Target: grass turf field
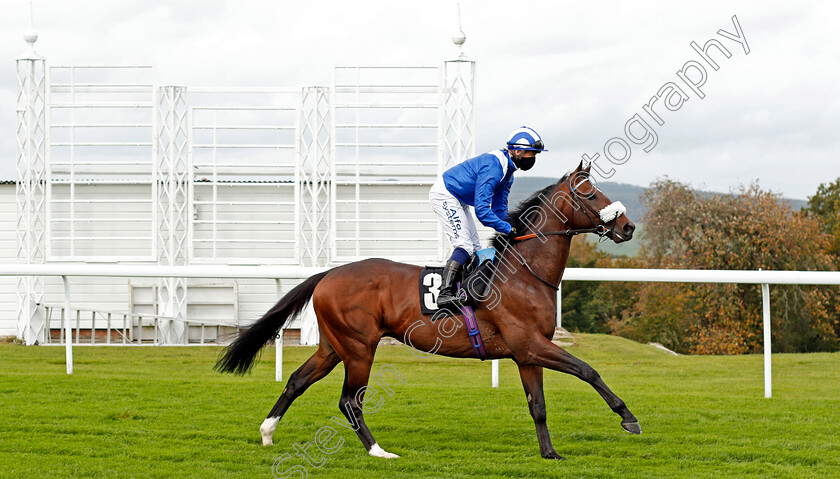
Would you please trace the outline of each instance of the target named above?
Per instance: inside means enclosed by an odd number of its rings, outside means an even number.
[[[257,429],[283,388],[273,381],[273,349],[268,348],[251,376],[217,375],[211,369],[219,349],[194,347],[138,348],[75,347],[75,375],[64,375],[64,348],[0,344],[0,477],[251,478],[292,477],[333,478],[471,478],[544,477],[697,478],[840,477],[840,354],[773,355],[774,398],[764,400],[762,356],[676,357],[621,338],[598,335],[577,335],[569,351],[590,363],[640,420],[644,433],[637,437],[621,431],[618,418],[591,387],[567,374],[545,371],[548,422],[554,446],[567,462],[540,459],[536,434],[514,363],[501,361],[500,389],[490,389],[490,363],[434,357],[420,359],[403,346],[380,346],[373,371],[388,363],[405,376],[405,384],[387,376],[393,397],[380,388],[381,408],[365,418],[380,446],[403,457],[390,460],[369,457],[352,431],[334,423],[343,375],[342,364],[294,403],[275,431],[274,446],[262,447]],[[311,354],[315,348],[287,347],[284,352],[286,377]],[[335,430],[336,437],[320,437],[322,445],[336,450],[328,455],[316,449],[314,436],[327,425]],[[318,468],[295,454],[304,446]]]

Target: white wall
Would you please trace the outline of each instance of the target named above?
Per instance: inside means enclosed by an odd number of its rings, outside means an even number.
[[[7,263],[16,263],[16,221],[17,217],[15,193],[16,184],[0,183],[0,261]],[[0,337],[7,336],[13,336],[17,334],[17,292],[17,279],[13,277],[0,277]]]
[[[65,184],[53,184],[48,236],[46,240],[51,246],[48,262],[85,262],[152,263],[155,257],[153,233],[151,185],[121,183],[78,184],[74,193],[74,217],[82,219],[71,226],[69,220],[69,187]],[[213,225],[206,222],[214,217],[212,205],[195,204],[190,219],[205,222],[192,224],[192,262],[218,264],[221,269],[228,263],[296,263],[293,244],[278,242],[294,238],[298,231],[287,222],[294,221],[293,186],[286,184],[247,183],[219,185],[214,196],[212,184],[197,182],[194,187],[196,202],[218,200],[215,219],[232,223],[219,223],[216,228],[216,251],[214,257],[211,243],[196,240],[213,238]],[[360,185],[359,259],[373,256],[397,259],[412,258],[415,263],[436,264],[451,253],[451,247],[444,239],[441,247],[436,218],[427,202],[428,185]],[[154,284],[150,279],[94,278],[70,278],[74,309],[103,311],[130,311],[130,284]],[[273,280],[237,280],[238,318],[228,318],[242,325],[251,324],[277,301],[277,287]],[[17,263],[15,184],[0,184],[0,260],[7,263]],[[356,216],[354,203],[339,202],[336,213],[337,247],[343,263],[355,259],[355,242]],[[16,335],[16,278],[0,278],[0,336]],[[60,278],[45,278],[44,304],[63,305],[63,287]],[[355,199],[355,185],[337,187],[337,200]],[[219,309],[199,307],[190,309],[191,316],[218,315]],[[189,281],[188,285],[231,282],[209,279]],[[282,285],[282,294],[297,285],[297,281],[285,280]],[[69,241],[55,238],[72,236],[76,237],[71,251]],[[485,245],[490,231],[480,226]],[[412,201],[408,203],[390,203],[395,199]],[[290,326],[297,329],[302,321],[297,320]],[[58,328],[57,317],[51,327]],[[108,219],[125,219],[129,221],[112,221]],[[432,241],[416,241],[420,237]]]

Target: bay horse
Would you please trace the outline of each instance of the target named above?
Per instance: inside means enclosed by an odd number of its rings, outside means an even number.
[[[510,358],[517,364],[535,426],[542,458],[563,459],[552,446],[546,422],[546,408],[543,390],[543,369],[547,368],[573,375],[591,385],[621,419],[622,429],[634,434],[642,433],[638,421],[621,399],[610,390],[595,370],[551,341],[555,331],[556,292],[568,259],[572,237],[580,233],[594,233],[618,243],[631,239],[635,226],[625,215],[623,205],[611,202],[589,177],[589,167],[581,163],[574,171],[525,200],[509,215],[511,224],[521,236],[513,238],[498,234],[492,239],[501,263],[493,284],[500,298],[492,307],[479,304],[474,311],[488,359]],[[312,276],[293,289],[225,349],[215,367],[217,371],[243,374],[250,370],[260,349],[276,336],[287,321],[299,314],[311,298],[319,326],[320,340],[317,351],[291,375],[282,393],[260,428],[263,445],[271,445],[274,431],[293,401],[315,382],[326,376],[342,361],[345,365],[345,379],[338,405],[370,455],[387,458],[400,457],[381,449],[363,418],[363,402],[377,346],[383,336],[395,338],[417,349],[456,358],[477,358],[465,327],[444,338],[421,312],[418,285],[422,267],[380,259],[369,259],[343,265]]]

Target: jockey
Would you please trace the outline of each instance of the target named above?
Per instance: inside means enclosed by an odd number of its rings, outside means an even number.
[[[430,190],[429,201],[454,249],[444,268],[442,285],[436,303],[442,308],[459,301],[455,296],[455,282],[460,268],[472,254],[481,248],[479,238],[474,221],[468,212],[470,206],[474,206],[476,216],[482,224],[504,235],[511,235],[516,233],[508,220],[508,196],[513,180],[515,170],[528,170],[534,166],[536,154],[546,150],[539,134],[531,128],[524,126],[513,131],[508,140],[505,149],[495,150],[466,160],[446,170]]]

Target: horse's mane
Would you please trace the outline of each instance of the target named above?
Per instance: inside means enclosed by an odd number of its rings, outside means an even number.
[[[550,197],[550,193],[561,183],[569,177],[570,173],[567,173],[557,181],[535,192],[529,197],[518,204],[515,209],[509,211],[508,217],[507,221],[522,235],[527,226],[532,224],[531,217],[537,212],[531,208],[541,204],[544,198]],[[497,233],[492,237],[491,246],[500,252],[504,250],[508,243],[503,239],[505,235]]]

